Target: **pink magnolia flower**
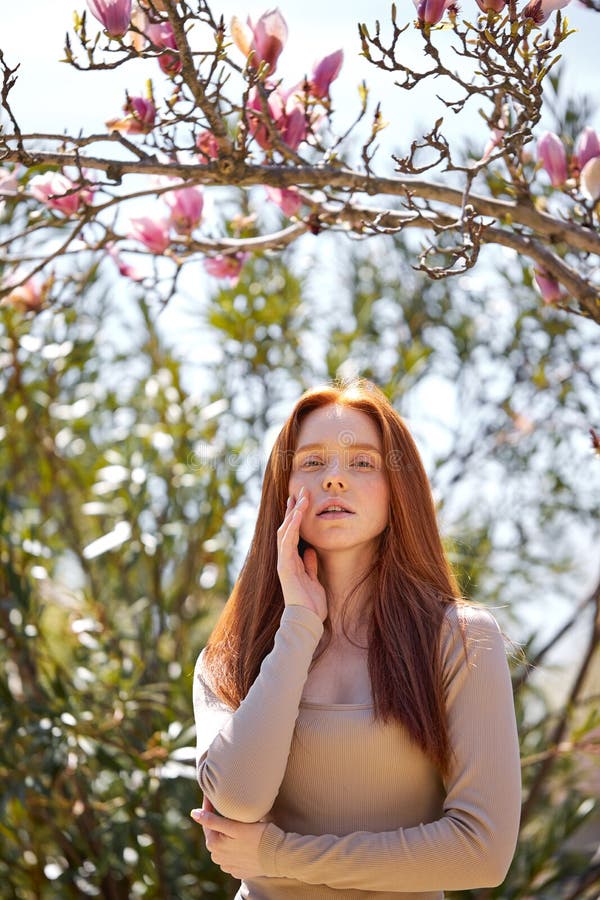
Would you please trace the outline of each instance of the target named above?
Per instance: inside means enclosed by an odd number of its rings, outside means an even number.
[[[253,38],[252,49],[255,54],[256,62],[263,62],[269,65],[271,74],[275,71],[279,57],[287,40],[288,32],[287,25],[278,8],[264,13],[253,27],[249,19],[248,23],[253,31]]]
[[[173,30],[169,22],[153,22],[146,28],[145,33],[148,39],[158,48],[162,50],[168,49],[178,51],[176,42]],[[168,53],[164,52],[157,58],[161,69],[165,74],[172,75],[178,74],[181,70],[182,64],[178,53]]]
[[[287,100],[283,120],[280,120],[279,126],[283,140],[291,149],[296,150],[302,141],[306,138],[307,132],[307,124],[305,112],[302,106],[295,99],[291,102]]]
[[[600,156],[596,156],[586,162],[581,171],[580,178],[580,186],[581,192],[585,198],[593,202],[597,201],[600,197]]]
[[[507,0],[476,0],[477,4],[483,12],[488,12],[492,11],[498,13],[502,11],[506,5]]]
[[[124,118],[107,120],[106,125],[110,130],[130,134],[147,134],[152,131],[155,122],[156,114],[156,108],[153,100],[139,96],[133,97],[127,95],[127,100],[123,108],[124,112],[127,114]]]
[[[102,24],[111,37],[119,37],[124,35],[127,31],[130,24],[132,8],[132,0],[87,0],[88,7],[93,16]]]
[[[555,187],[559,187],[563,185],[567,179],[568,172],[567,167],[567,158],[565,149],[559,137],[555,133],[547,132],[539,139],[537,146],[537,153],[539,161],[550,176],[551,183]]]
[[[302,205],[302,201],[299,193],[296,188],[282,189],[266,186],[265,190],[269,199],[277,205],[288,218],[297,214]]]
[[[198,148],[200,157],[202,162],[207,162],[211,159],[217,159],[219,151],[218,143],[214,135],[209,130],[203,130],[198,135],[196,139],[196,147]]]
[[[580,170],[582,169],[588,161],[596,157],[600,156],[600,139],[598,133],[592,128],[587,126],[580,134],[576,143],[573,160]]]
[[[339,74],[343,61],[343,50],[341,49],[325,57],[314,67],[310,81],[310,92],[316,97],[322,99],[329,96],[329,89],[331,84]]]
[[[200,187],[185,187],[172,191],[165,195],[165,200],[170,209],[170,220],[171,224],[179,234],[190,234],[199,223],[202,215],[204,199]]]
[[[534,278],[537,287],[545,304],[551,305],[564,298],[565,294],[558,281],[552,276],[544,270],[536,267],[534,270]]]
[[[168,219],[157,219],[146,216],[132,218],[130,221],[130,228],[128,236],[144,244],[152,253],[160,254],[164,253],[170,242],[169,233],[169,229],[170,223]]]
[[[68,216],[76,214],[80,207],[91,203],[95,187],[91,186],[78,188],[76,183],[63,174],[55,171],[35,176],[29,181],[29,191],[38,200],[45,204],[48,208],[57,210]]]
[[[553,11],[564,8],[571,0],[531,0],[522,11],[522,16],[533,20],[536,25],[544,24],[548,19]]]
[[[435,25],[441,20],[447,8],[453,4],[454,0],[413,0],[417,9],[417,15],[420,23],[426,25]]]
[[[278,8],[263,13],[254,26],[249,16],[247,20],[247,26],[243,25],[237,17],[233,17],[231,25],[232,36],[236,45],[247,58],[252,54],[250,62],[256,69],[262,63],[269,65],[269,74],[273,74],[276,68],[279,57],[287,40],[288,32],[287,25]]]
[[[250,131],[259,145],[266,150],[271,149],[272,143],[267,126],[259,115],[254,115],[253,111],[264,116],[261,97],[257,89],[253,88],[250,92],[247,105],[249,113],[248,120]],[[267,113],[276,130],[279,130],[278,123],[283,120],[284,99],[280,91],[277,87],[269,95],[266,101]]]
[[[278,88],[274,88],[267,97],[267,111],[275,129],[281,137],[282,141],[292,149],[296,150],[301,142],[306,138],[307,132],[306,116],[298,95],[293,91],[288,94],[283,92]],[[255,115],[250,112],[248,118],[250,130],[259,145],[265,150],[272,149],[272,140],[268,128],[261,116]],[[259,91],[255,88],[250,93],[247,109],[263,115],[263,108]]]
[[[233,255],[226,255],[220,254],[213,257],[206,258],[204,262],[204,267],[207,272],[214,277],[222,279],[227,279],[231,282],[231,286],[235,286],[239,280],[242,268],[249,255],[250,254],[240,252]]]

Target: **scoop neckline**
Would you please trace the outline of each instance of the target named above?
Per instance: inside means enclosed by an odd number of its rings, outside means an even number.
[[[342,710],[361,709],[370,709],[374,708],[374,703],[352,704],[338,703],[334,704],[326,703],[321,703],[314,701],[301,701],[299,705],[302,707],[322,709],[338,709]]]

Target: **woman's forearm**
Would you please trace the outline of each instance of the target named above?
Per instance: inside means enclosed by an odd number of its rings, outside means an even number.
[[[284,776],[302,692],[313,655],[323,631],[323,625],[315,613],[301,606],[287,606],[284,610],[273,648],[263,662],[258,676],[237,710],[231,710],[214,696],[202,678],[201,660],[197,665],[194,677],[194,706],[198,742],[197,751],[198,779],[202,790],[220,814],[241,822],[255,822],[265,816],[272,807]]]

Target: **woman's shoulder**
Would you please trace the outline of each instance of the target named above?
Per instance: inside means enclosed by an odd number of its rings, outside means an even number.
[[[504,647],[504,638],[495,616],[486,608],[472,603],[461,601],[455,601],[449,605],[444,615],[440,636],[440,641],[443,661],[447,664],[453,660],[467,662],[472,655],[477,655],[479,650]]]
[[[444,615],[442,628],[447,631],[466,630],[470,633],[476,634],[478,630],[486,633],[500,631],[499,625],[490,610],[482,606],[468,601],[457,600],[447,605]]]

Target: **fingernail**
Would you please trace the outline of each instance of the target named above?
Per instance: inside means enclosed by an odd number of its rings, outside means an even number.
[[[205,815],[204,811],[201,809],[194,809],[190,811],[190,816],[195,820],[197,820],[201,818]]]

